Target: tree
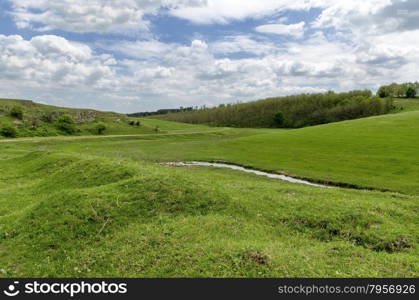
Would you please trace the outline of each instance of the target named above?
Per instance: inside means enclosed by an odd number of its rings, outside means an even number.
[[[274,119],[275,125],[277,125],[279,127],[283,126],[284,122],[284,117],[282,112],[279,112],[274,115]]]
[[[73,119],[70,115],[66,114],[62,114],[57,120],[57,128],[69,134],[74,134],[76,131],[76,127],[75,123]]]
[[[416,89],[413,87],[408,87],[408,89],[406,91],[406,98],[415,98],[417,93]]]
[[[13,138],[17,136],[17,132],[16,127],[10,124],[5,124],[0,127],[0,135],[5,136],[3,137]]]
[[[11,116],[21,120],[23,119],[24,112],[22,107],[18,105],[14,105],[10,111],[10,114]]]
[[[380,98],[385,98],[389,96],[388,94],[387,87],[385,86],[381,86],[378,91],[377,94]]]

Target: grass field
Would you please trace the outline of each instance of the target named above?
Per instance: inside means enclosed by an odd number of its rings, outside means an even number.
[[[214,128],[146,119],[140,119],[144,126],[161,128],[161,133],[131,136],[95,137],[61,137],[18,139],[12,142],[0,141],[0,276],[9,277],[114,277],[386,277],[415,277],[419,275],[418,229],[419,171],[418,140],[419,112],[412,109],[407,112],[294,130]],[[155,164],[161,161],[223,161],[265,170],[280,172],[320,182],[330,182],[377,190],[362,190],[342,188],[320,188],[288,183],[231,170],[199,167],[177,168]]]

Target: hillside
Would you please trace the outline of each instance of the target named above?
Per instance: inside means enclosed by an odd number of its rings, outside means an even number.
[[[156,129],[131,123],[133,119],[121,114],[110,112],[104,112],[88,109],[81,109],[65,108],[41,104],[26,100],[4,99],[0,99],[0,139],[5,138],[39,136],[80,135],[115,134],[124,134],[153,133]],[[64,127],[60,123],[60,119],[63,115],[71,116],[70,120],[71,124],[64,123]],[[6,127],[9,131],[4,131]]]

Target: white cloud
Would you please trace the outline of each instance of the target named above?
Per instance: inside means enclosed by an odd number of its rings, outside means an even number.
[[[0,70],[1,68],[0,78],[4,79],[23,80],[28,84],[35,86],[48,85],[48,83],[64,85],[80,85],[105,84],[108,79],[113,76],[113,70],[108,66],[116,63],[112,57],[108,55],[95,56],[88,46],[68,41],[64,38],[52,35],[37,36],[29,40],[24,40],[21,36],[15,35],[10,36],[0,35]]]
[[[136,34],[149,32],[150,24],[146,19],[146,15],[153,15],[166,12],[173,16],[191,21],[200,24],[225,23],[236,20],[242,20],[248,18],[259,18],[287,10],[305,10],[315,7],[323,7],[333,0],[227,0],[122,0],[118,1],[100,0],[57,0],[53,1],[41,0],[36,1],[30,0],[8,0],[13,6],[12,14],[19,28],[31,28],[43,32],[56,29],[72,32],[85,33],[91,32],[102,33]]]
[[[278,12],[288,10],[307,10],[314,7],[321,7],[332,0],[253,0],[208,0],[199,1],[193,5],[187,4],[183,4],[181,0],[177,5],[172,5],[171,14],[177,17],[185,19],[198,24],[227,23],[231,21],[240,20],[251,18],[257,19],[268,15],[272,15]]]
[[[262,25],[255,28],[255,30],[261,33],[275,34],[280,35],[287,35],[299,38],[303,37],[304,33],[305,22],[301,22],[299,23],[286,25],[288,24],[272,24]]]
[[[148,31],[149,26],[149,22],[143,19],[145,14],[155,13],[160,6],[162,1],[136,0],[106,1],[108,0],[60,0],[53,1],[41,0],[37,1],[27,0],[9,0],[13,6],[13,10],[12,14],[18,27],[21,28],[32,28],[39,31],[47,31],[57,29],[71,32],[86,33],[90,32],[105,33],[112,33],[135,34]]]
[[[116,33],[123,36],[102,36],[86,45],[53,35],[39,35],[27,40],[18,35],[0,35],[0,81],[3,93],[14,97],[35,99],[63,105],[101,108],[128,112],[161,108],[204,104],[208,105],[290,94],[325,91],[329,89],[344,90],[359,88],[372,88],[387,82],[417,80],[419,57],[419,2],[415,0],[356,0],[352,1],[322,0],[286,0],[176,1],[172,0],[150,1],[142,0],[102,1],[61,0],[53,1],[9,0],[15,4],[14,15],[19,26],[38,30],[57,29],[76,32]],[[203,36],[182,44],[178,42],[165,43],[152,33],[153,26],[145,21],[144,15],[162,13],[160,7],[165,7],[164,12],[201,24],[224,23],[247,18],[256,18],[291,9],[323,8],[322,12],[314,23],[304,22],[286,25],[292,18],[281,17],[276,24],[268,24],[268,19],[253,32],[227,31],[213,39]],[[276,43],[271,34],[289,35],[297,38],[281,44]],[[127,33],[149,33],[138,39],[123,37]],[[242,59],[241,53],[251,54]],[[323,30],[329,26],[335,30]]]
[[[227,36],[221,39],[214,42],[210,44],[211,52],[217,54],[221,54],[225,55],[243,52],[256,55],[264,55],[278,51],[278,47],[271,42],[266,40],[256,39],[250,36],[244,35],[237,35],[235,36]]]
[[[96,43],[96,46],[102,49],[124,55],[132,58],[143,59],[153,59],[160,58],[164,54],[172,50],[173,45],[164,43],[153,39],[148,40],[128,41],[104,41]]]

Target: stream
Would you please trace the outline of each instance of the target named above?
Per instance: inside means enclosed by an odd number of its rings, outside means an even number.
[[[331,188],[329,186],[318,184],[313,183],[308,181],[295,178],[289,176],[270,173],[246,168],[235,165],[222,163],[214,163],[202,162],[192,161],[194,162],[187,163],[179,162],[175,162],[165,163],[165,165],[181,167],[196,166],[214,167],[221,168],[226,168],[240,171],[270,178],[274,179],[278,179],[284,181],[318,187],[327,188]]]

